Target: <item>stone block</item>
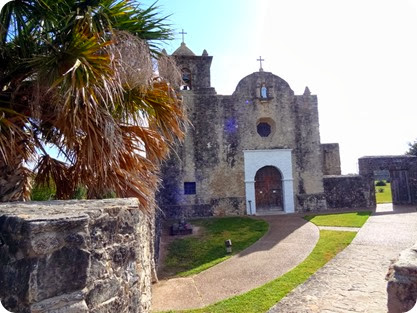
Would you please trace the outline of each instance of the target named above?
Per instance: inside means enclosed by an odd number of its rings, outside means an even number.
[[[150,293],[153,262],[153,218],[140,211],[137,199],[105,199],[107,200],[33,202],[0,204],[0,298],[6,309],[16,313],[41,313],[144,312],[149,312],[151,303]]]
[[[29,301],[39,301],[59,295],[64,294],[83,289],[86,284],[88,272],[90,265],[90,253],[79,249],[63,247],[62,249],[49,254],[33,263],[33,269],[29,283]]]
[[[82,292],[78,291],[73,293],[63,295],[51,298],[38,302],[34,304],[30,307],[31,313],[50,313],[54,312],[71,313],[81,313],[88,312],[88,308],[84,300],[84,296]]]
[[[388,273],[386,278],[388,282],[387,284],[388,302],[388,313],[401,313],[410,311],[415,306],[417,297],[417,245],[401,252],[398,258],[392,262],[389,268]]]
[[[86,298],[87,305],[91,308],[95,308],[108,301],[113,298],[118,296],[121,289],[121,285],[116,278],[112,278],[108,280],[95,281],[94,286],[88,294]]]

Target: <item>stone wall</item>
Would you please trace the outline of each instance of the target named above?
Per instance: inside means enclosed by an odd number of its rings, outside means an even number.
[[[151,282],[154,265],[153,260],[153,242],[154,220],[140,210],[137,199],[112,199],[88,201],[58,201],[0,204],[0,298],[5,308],[16,313],[48,313],[57,312],[64,313],[123,312],[149,312],[151,303]]]
[[[196,218],[201,217],[224,216],[237,216],[245,214],[245,199],[242,197],[230,197],[228,198],[223,198],[215,199],[211,200],[209,204],[186,205],[166,205],[161,207],[163,213],[161,218],[166,220],[169,219]]]
[[[297,195],[298,207],[298,212],[318,212],[327,210],[327,202],[324,193],[319,193],[317,194],[303,194]]]
[[[415,306],[417,297],[417,244],[413,247],[402,251],[397,260],[393,261],[390,267],[386,278],[388,282],[387,286],[388,300],[388,313],[401,313],[410,311]]]
[[[339,176],[336,175],[332,176],[324,176],[323,180],[324,188],[324,192],[327,202],[327,208],[331,209],[352,208],[373,208],[375,204],[374,194],[371,193],[369,189],[368,180],[360,175],[347,175]]]
[[[375,199],[375,191],[374,184],[375,176],[380,174],[379,173],[384,170],[389,170],[394,204],[417,204],[417,156],[401,155],[395,156],[370,156],[359,158],[359,174],[367,178],[369,191],[373,194],[373,199]],[[398,177],[398,173],[403,173],[402,178]]]
[[[337,143],[327,143],[325,144],[321,144],[321,152],[323,168],[323,175],[341,175],[341,164],[340,157],[339,144]]]

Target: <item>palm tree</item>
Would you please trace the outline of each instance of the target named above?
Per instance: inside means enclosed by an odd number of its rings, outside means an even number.
[[[158,170],[160,161],[167,156],[170,145],[183,136],[183,127],[186,119],[180,98],[177,93],[181,78],[173,62],[165,55],[157,52],[159,42],[170,38],[170,32],[164,18],[158,18],[157,6],[142,9],[132,0],[17,0],[6,3],[0,14],[0,201],[27,200],[30,192],[30,171],[24,168],[24,162],[35,162],[36,182],[49,183],[52,179],[56,185],[56,198],[63,199],[70,198],[78,185],[87,187],[89,198],[98,198],[111,189],[119,196],[137,196],[144,207],[153,207],[154,192],[158,184]],[[159,63],[159,76],[153,71],[155,57]],[[59,151],[59,158],[52,158],[50,151]]]

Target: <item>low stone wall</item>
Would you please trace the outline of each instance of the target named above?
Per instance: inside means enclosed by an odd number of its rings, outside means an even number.
[[[154,221],[140,210],[137,198],[82,201],[58,201],[0,204],[0,298],[5,308],[16,313],[50,313],[54,312],[67,313],[119,312],[149,312],[151,303],[151,284],[153,264],[153,241]]]
[[[415,306],[417,297],[417,244],[411,248],[402,251],[397,260],[393,261],[389,268],[386,279],[388,280],[387,288],[388,298],[388,313],[401,313],[410,311]]]
[[[187,218],[204,217],[208,217],[213,216],[213,207],[209,204],[201,204],[197,205],[164,205],[160,206],[163,213],[163,219],[178,219]]]
[[[244,197],[228,197],[226,198],[222,198],[214,199],[209,203],[205,204],[191,205],[161,205],[162,210],[164,219],[171,219],[194,218],[206,217],[219,216],[238,216],[246,214],[245,199]]]
[[[211,204],[213,208],[213,215],[216,216],[239,216],[244,215],[246,214],[245,199],[244,197],[230,197],[226,198],[214,199]]]
[[[300,212],[318,212],[327,210],[327,205],[325,195],[322,193],[318,193],[316,194],[303,194],[297,195],[298,204],[297,211]]]
[[[335,175],[333,176],[324,176],[323,181],[324,191],[327,202],[327,208],[330,209],[355,208],[373,208],[375,201],[372,197],[374,195],[370,193],[368,180],[360,175]]]

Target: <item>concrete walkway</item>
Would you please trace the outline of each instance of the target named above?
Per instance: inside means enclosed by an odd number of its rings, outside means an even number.
[[[279,216],[266,216],[260,217],[270,224],[269,232],[252,246],[224,262],[201,273],[187,278],[178,278],[162,281],[153,285],[153,298],[152,307],[153,311],[176,310],[203,307],[216,302],[248,291],[264,284],[284,274],[299,264],[311,253],[319,238],[319,231],[316,226],[295,215],[281,215]]]
[[[376,211],[358,233],[353,242],[343,251],[317,272],[305,283],[298,287],[269,311],[271,313],[283,312],[288,313],[333,313],[359,312],[380,313],[387,312],[387,298],[385,277],[391,259],[395,259],[402,250],[415,244],[417,240],[417,216],[416,207],[399,207],[394,209],[391,204],[386,205],[379,205]]]

